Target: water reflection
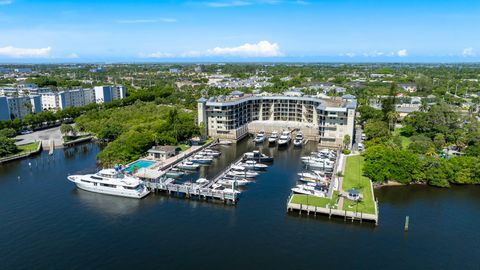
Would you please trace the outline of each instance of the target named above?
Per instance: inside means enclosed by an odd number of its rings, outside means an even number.
[[[107,214],[115,216],[123,216],[131,214],[137,211],[142,204],[142,200],[101,194],[90,192],[76,188],[72,191],[72,195],[79,199],[83,205],[95,211],[97,211],[103,214]]]

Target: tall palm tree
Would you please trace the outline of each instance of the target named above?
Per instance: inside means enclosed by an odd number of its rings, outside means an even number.
[[[395,127],[396,122],[398,121],[399,115],[396,111],[391,111],[387,113],[387,117],[389,124],[390,129],[393,131]]]

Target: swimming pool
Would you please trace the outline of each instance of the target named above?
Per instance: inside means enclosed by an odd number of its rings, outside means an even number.
[[[138,160],[128,166],[124,171],[130,173],[133,171],[134,167],[137,167],[137,170],[141,168],[146,168],[151,166],[156,163],[156,162],[145,160]]]

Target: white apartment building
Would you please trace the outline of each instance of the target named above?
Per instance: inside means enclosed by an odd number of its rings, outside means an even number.
[[[103,103],[110,102],[114,100],[122,99],[126,97],[126,89],[124,86],[120,85],[115,85],[113,86],[98,86],[94,87],[96,104],[97,103]]]
[[[277,129],[279,124],[286,128],[298,127],[311,138],[326,146],[338,146],[343,144],[344,135],[348,135],[353,139],[355,112],[358,103],[353,95],[345,95],[340,98],[320,98],[316,96],[307,96],[298,91],[289,91],[282,95],[266,93],[251,95],[245,95],[237,91],[234,95],[213,97],[208,99],[202,98],[198,100],[198,124],[203,123],[209,136],[234,140],[239,140],[251,132],[255,132],[259,130],[249,130],[253,123],[258,123],[261,128],[268,132],[269,126],[275,126]]]
[[[7,102],[8,106],[9,119],[16,119],[18,118],[23,119],[26,115],[31,114],[35,112],[39,112],[41,109],[41,101],[40,96],[19,96],[15,97],[6,97]],[[4,108],[2,108],[1,111],[4,111]]]

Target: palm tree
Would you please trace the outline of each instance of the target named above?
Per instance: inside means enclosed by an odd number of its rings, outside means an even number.
[[[391,111],[387,113],[387,117],[389,124],[390,129],[393,131],[395,127],[396,122],[398,121],[399,115],[396,111]]]

